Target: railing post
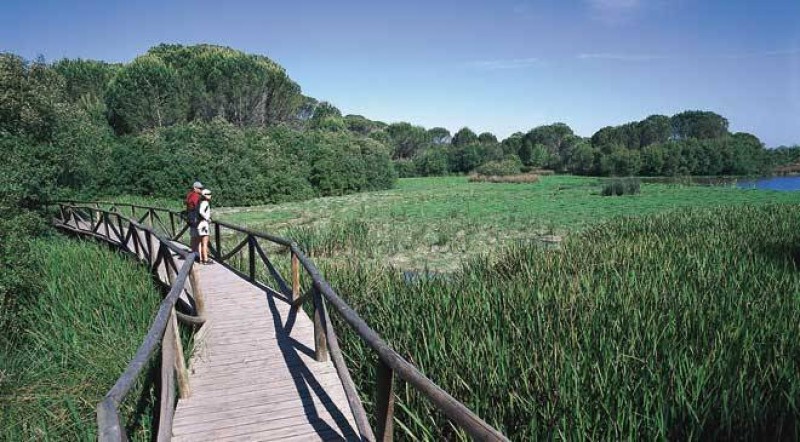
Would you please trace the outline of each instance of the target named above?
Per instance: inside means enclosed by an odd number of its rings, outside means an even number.
[[[167,281],[170,287],[173,287],[175,282],[176,276],[174,268],[173,270],[174,259],[170,250],[162,245],[160,244],[159,250],[164,252],[163,261],[167,279]]]
[[[217,254],[217,259],[220,259],[223,255],[221,248],[221,239],[220,234],[221,230],[219,224],[216,223],[214,224],[215,228],[215,243],[216,247],[215,247]]]
[[[292,282],[292,297],[291,301],[296,301],[300,296],[300,284],[299,261],[297,255],[293,249],[291,252],[291,260]]]
[[[315,359],[319,362],[326,362],[328,358],[327,338],[323,320],[327,321],[329,318],[322,316],[325,314],[323,300],[318,288],[314,287],[312,295],[314,310],[314,328],[315,350]]]
[[[393,435],[394,395],[393,393],[394,373],[390,367],[379,358],[377,366],[377,375],[376,396],[375,400],[376,408],[376,441],[393,441]]]
[[[131,236],[133,243],[136,257],[138,259],[142,257],[142,254],[140,250],[140,240],[139,233],[134,225],[130,221],[128,228],[131,232]]]
[[[255,237],[248,234],[248,248],[249,254],[248,252],[249,264],[249,276],[251,281],[255,281]]]
[[[157,440],[160,441],[170,440],[172,432],[172,424],[174,415],[175,389],[175,352],[174,339],[171,335],[171,322],[168,323],[161,341],[161,371],[160,384],[161,393]]]
[[[98,434],[97,438],[99,442],[117,442],[125,440],[125,433],[123,432],[118,413],[113,404],[110,400],[106,399],[99,403],[96,409],[98,428]]]
[[[145,229],[145,238],[146,246],[148,257],[148,263],[151,270],[156,270],[152,268],[155,262],[155,257],[153,253],[152,239],[150,231]]]
[[[118,232],[120,243],[124,251],[125,250],[129,250],[129,247],[127,241],[125,240],[126,236],[123,232],[122,215],[118,213],[117,214],[117,222]]]
[[[197,277],[196,266],[192,265],[189,276],[189,280],[192,287],[192,294],[194,298],[196,306],[198,316],[205,317],[205,313],[204,296],[201,288],[199,282],[199,278]]]
[[[191,390],[189,380],[188,371],[185,362],[182,344],[180,336],[180,331],[178,326],[175,307],[173,305],[170,316],[170,323],[167,329],[171,329],[172,339],[172,344],[175,348],[175,352],[174,367],[177,374],[179,392],[180,398],[184,399],[191,396]]]

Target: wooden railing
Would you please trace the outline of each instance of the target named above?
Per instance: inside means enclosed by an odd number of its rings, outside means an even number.
[[[436,408],[473,438],[479,440],[508,440],[503,434],[491,426],[433,382],[389,346],[333,289],[314,264],[293,241],[220,221],[212,221],[211,252],[214,259],[249,281],[281,297],[295,309],[310,301],[313,310],[315,345],[315,357],[319,362],[331,359],[343,386],[360,434],[367,440],[391,440],[393,436],[394,402],[395,398],[393,388],[396,377],[405,381],[433,403]],[[346,365],[328,311],[328,303],[344,322],[348,324],[360,339],[377,354],[376,429],[371,428],[367,415]],[[104,202],[80,202],[82,206],[98,209],[104,206],[115,213],[129,213],[140,222],[148,221],[172,240],[180,240],[187,230],[178,211],[139,205]],[[276,245],[291,254],[291,287],[286,281],[274,264],[260,241]],[[275,291],[267,283],[258,280],[257,264],[262,264],[279,288]],[[306,293],[301,293],[301,266],[311,283]],[[223,250],[223,238],[242,237],[230,250]],[[233,265],[232,261],[237,259],[247,267]]]
[[[105,241],[140,259],[163,285],[169,288],[142,343],[124,372],[97,407],[98,437],[101,441],[122,441],[126,439],[119,413],[119,407],[139,376],[148,365],[156,350],[160,347],[160,407],[157,437],[159,441],[170,439],[175,405],[175,389],[176,377],[179,396],[183,398],[190,396],[191,391],[178,325],[178,319],[193,324],[203,324],[204,302],[193,265],[196,254],[186,252],[149,226],[144,225],[117,212],[96,207],[84,207],[60,203],[54,225],[64,231]],[[184,263],[178,269],[175,256],[183,257]],[[176,311],[176,305],[181,305],[185,312]],[[181,295],[186,295],[186,300],[181,300]]]

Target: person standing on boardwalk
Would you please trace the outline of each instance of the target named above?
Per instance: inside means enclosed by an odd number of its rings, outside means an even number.
[[[197,229],[197,225],[199,221],[198,211],[201,198],[201,193],[203,189],[202,182],[196,181],[193,186],[187,194],[185,200],[187,219],[190,230],[190,244],[192,252],[198,253],[199,251],[200,238]]]
[[[200,260],[202,264],[213,264],[209,259],[209,243],[211,215],[210,201],[211,199],[211,191],[208,189],[203,189],[198,211],[199,219],[197,229],[200,239]]]

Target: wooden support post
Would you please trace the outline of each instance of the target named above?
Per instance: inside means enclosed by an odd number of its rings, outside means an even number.
[[[169,249],[165,247],[160,247],[161,250],[163,250],[164,256],[163,260],[167,279],[167,281],[170,287],[173,287],[176,279],[175,271],[173,268],[172,263],[174,263],[174,259]]]
[[[300,296],[301,287],[300,286],[299,260],[294,250],[293,250],[291,253],[291,260],[292,282],[292,301],[296,301]]]
[[[175,369],[174,365],[175,359],[174,330],[170,325],[172,321],[168,321],[164,334],[161,341],[161,374],[160,385],[161,391],[159,420],[157,438],[158,441],[168,441],[171,439],[173,418],[174,414],[175,392]]]
[[[129,250],[129,247],[127,242],[125,239],[126,236],[123,232],[122,215],[118,214],[117,215],[117,222],[118,232],[120,243],[124,251],[125,250]]]
[[[215,240],[217,256],[216,259],[219,260],[223,255],[221,247],[221,238],[220,233],[221,229],[219,224],[216,223],[214,224],[215,228]]]
[[[392,369],[379,358],[377,366],[377,375],[376,396],[375,400],[376,408],[376,441],[393,441],[393,435],[394,394],[393,389],[394,373]]]
[[[145,236],[145,240],[147,252],[149,260],[148,264],[152,272],[156,270],[152,268],[155,262],[155,257],[153,251],[152,241],[151,234],[149,230],[144,231]]]
[[[248,235],[248,248],[249,254],[248,252],[249,264],[249,277],[251,281],[255,281],[255,252],[256,254],[255,247],[255,237],[251,235]]]
[[[175,347],[174,367],[177,375],[179,395],[181,399],[189,398],[191,395],[191,391],[188,372],[185,361],[183,349],[174,305],[172,306],[170,321],[168,325],[168,329],[171,329],[172,343]]]
[[[169,214],[171,226],[172,232],[171,230],[170,238],[174,238],[176,234],[177,233],[175,220],[173,212],[170,211]]]
[[[328,358],[327,338],[323,320],[324,319],[326,321],[330,319],[322,316],[325,314],[323,300],[321,295],[315,287],[312,296],[314,308],[314,327],[315,349],[315,359],[319,362],[326,362]]]
[[[190,272],[189,277],[189,281],[192,287],[192,294],[194,298],[197,312],[197,316],[205,317],[205,304],[203,292],[201,287],[199,283],[199,279],[197,276],[196,267],[197,266],[193,265]]]
[[[135,254],[137,259],[141,259],[143,255],[142,254],[140,248],[140,242],[139,233],[133,223],[129,222],[128,228],[131,233],[131,237],[133,242]]]

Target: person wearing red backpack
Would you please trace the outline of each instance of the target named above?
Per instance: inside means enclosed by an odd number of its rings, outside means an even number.
[[[193,186],[187,194],[185,200],[187,219],[190,230],[190,242],[191,250],[196,253],[199,253],[200,236],[197,228],[199,221],[199,215],[198,211],[201,198],[201,194],[204,187],[200,181],[195,181]]]

